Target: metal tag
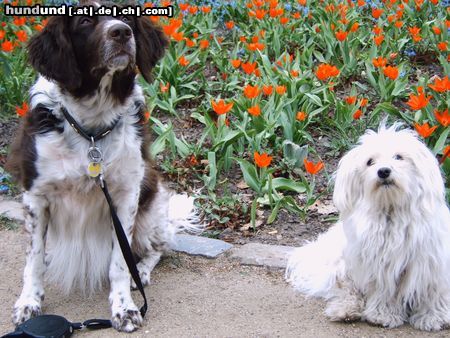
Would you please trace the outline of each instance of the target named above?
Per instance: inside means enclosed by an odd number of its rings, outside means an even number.
[[[102,161],[103,157],[102,153],[100,149],[94,145],[95,146],[91,146],[88,150],[88,158],[89,158],[91,162],[98,163],[99,163]]]
[[[87,169],[88,171],[88,175],[93,178],[95,178],[99,176],[102,172],[102,167],[101,163],[94,162],[90,162]]]

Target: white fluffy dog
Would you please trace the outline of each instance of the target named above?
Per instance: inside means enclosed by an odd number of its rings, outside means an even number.
[[[399,130],[398,123],[387,129],[383,123],[378,132],[369,131],[361,137],[357,146],[348,152],[342,159],[337,170],[333,200],[340,213],[340,221],[315,241],[295,250],[288,263],[286,278],[300,291],[309,296],[324,297],[328,302],[325,314],[333,321],[349,321],[362,320],[389,328],[393,328],[408,322],[416,328],[429,331],[442,329],[450,326],[450,213],[444,198],[444,185],[437,161],[431,152],[416,136],[412,130]]]

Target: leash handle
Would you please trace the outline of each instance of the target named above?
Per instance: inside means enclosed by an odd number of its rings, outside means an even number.
[[[118,217],[110,195],[108,191],[106,181],[104,180],[102,174],[99,177],[100,182],[100,186],[104,194],[110,209],[110,212],[113,223],[121,250],[131,275],[134,281],[144,300],[144,304],[140,309],[141,316],[144,317],[147,311],[148,306],[147,303],[147,299],[145,293],[139,274],[130,246],[120,221]]]

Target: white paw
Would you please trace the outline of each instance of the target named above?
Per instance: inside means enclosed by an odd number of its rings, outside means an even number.
[[[332,321],[355,322],[360,320],[362,315],[362,311],[364,306],[364,300],[360,294],[355,291],[350,287],[346,287],[334,290],[335,296],[328,303],[326,308],[325,313]]]
[[[143,264],[142,265],[141,262],[137,264],[137,268],[139,272],[139,277],[140,275],[141,282],[144,287],[150,284],[151,280],[150,276],[151,274],[151,272],[147,265]],[[136,284],[132,278],[131,279],[131,288],[134,290],[138,289],[137,288]]]
[[[18,299],[14,307],[13,312],[12,320],[15,325],[19,325],[29,319],[37,316],[41,314],[41,301],[31,297],[30,298]]]
[[[406,320],[405,316],[400,313],[394,313],[386,308],[381,309],[377,309],[369,312],[365,311],[363,315],[363,320],[367,321],[370,324],[380,326],[387,328],[393,328],[398,327],[404,324]]]
[[[450,314],[440,316],[435,313],[427,313],[425,314],[416,314],[410,317],[410,324],[415,328],[420,330],[429,331],[438,331],[442,329],[450,327],[450,317],[449,319]]]
[[[325,313],[331,321],[341,321],[345,322],[350,323],[361,320],[361,310],[356,307],[344,307],[337,305],[339,304],[331,303],[326,307]]]
[[[139,310],[135,309],[124,309],[123,311],[117,312],[113,315],[111,321],[114,328],[119,331],[126,332],[132,332],[142,326],[143,320]]]

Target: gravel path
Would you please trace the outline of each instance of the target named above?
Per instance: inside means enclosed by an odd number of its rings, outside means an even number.
[[[173,254],[162,261],[153,273],[153,284],[146,288],[150,306],[144,327],[132,334],[120,334],[111,329],[99,331],[77,333],[75,337],[284,337],[450,337],[450,331],[429,334],[414,330],[408,326],[393,330],[387,330],[362,323],[352,324],[331,323],[322,314],[324,305],[322,301],[304,299],[301,295],[295,293],[283,280],[282,271],[271,271],[264,268],[241,266],[230,261],[225,257],[213,260],[179,254]],[[3,310],[0,314],[0,334],[11,331],[10,313],[14,302],[20,292],[22,271],[24,262],[25,236],[19,231],[10,231],[2,230],[0,234],[0,305]],[[70,297],[64,296],[54,287],[48,286],[46,292],[46,297],[44,309],[45,313],[56,313],[75,321],[96,317],[107,318],[109,314],[106,291],[89,298],[76,293]],[[134,293],[138,306],[142,303],[139,294]]]

